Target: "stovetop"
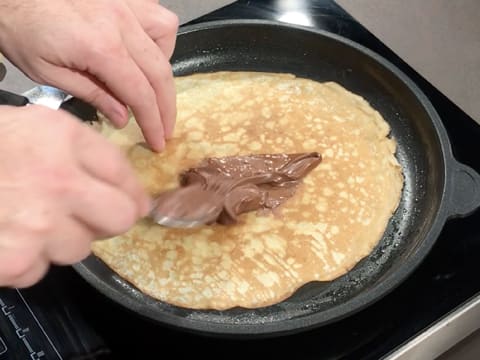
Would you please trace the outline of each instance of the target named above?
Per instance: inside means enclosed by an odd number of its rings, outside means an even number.
[[[32,288],[19,291],[14,289],[0,289],[0,359],[83,359],[150,358],[154,355],[160,358],[167,348],[174,346],[175,356],[186,357],[193,351],[197,356],[215,358],[234,355],[240,357],[259,356],[328,359],[347,359],[364,360],[381,358],[480,292],[480,225],[480,211],[466,218],[453,220],[447,223],[435,246],[419,268],[396,290],[368,308],[348,318],[322,328],[282,338],[246,340],[239,341],[201,336],[163,327],[143,319],[105,298],[88,285],[70,267],[53,268],[44,280]],[[364,45],[388,59],[413,79],[422,89],[436,108],[448,131],[456,158],[480,172],[479,145],[480,127],[332,1],[318,0],[293,2],[275,1],[239,1],[195,21],[241,18],[273,19],[321,28],[346,37]],[[183,346],[172,345],[178,342]]]

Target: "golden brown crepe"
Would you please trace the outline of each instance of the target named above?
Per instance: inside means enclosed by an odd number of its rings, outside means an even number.
[[[178,174],[205,158],[247,154],[320,152],[323,162],[306,177],[294,196],[282,205],[278,212],[265,214],[249,213],[241,216],[239,224],[232,226],[213,225],[197,229],[181,230],[163,228],[143,219],[125,235],[94,243],[93,251],[115,271],[145,293],[163,301],[183,307],[203,309],[225,309],[237,306],[252,308],[278,303],[304,284],[316,280],[332,280],[344,274],[371,251],[381,238],[390,217],[398,205],[403,184],[401,169],[394,155],[396,147],[395,141],[388,138],[389,126],[380,115],[363,99],[333,82],[320,83],[286,74],[234,72],[218,72],[176,78],[178,115],[174,138],[163,153],[155,154],[142,145],[143,139],[134,121],[121,131],[106,127],[103,132],[110,140],[124,149],[148,191],[155,194],[178,185]]]

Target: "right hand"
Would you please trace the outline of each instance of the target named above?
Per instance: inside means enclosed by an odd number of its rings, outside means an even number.
[[[60,264],[71,264],[79,261],[89,255],[91,241],[125,232],[141,217],[149,213],[150,201],[120,150],[108,142],[100,135],[65,112],[52,110],[39,106],[19,107],[0,106],[0,286],[26,287],[33,284],[42,278],[51,263]]]

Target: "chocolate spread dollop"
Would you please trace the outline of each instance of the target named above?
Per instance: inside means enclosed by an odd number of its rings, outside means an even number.
[[[209,224],[216,223],[227,225],[236,223],[239,215],[247,212],[265,209],[274,209],[293,196],[302,179],[321,162],[321,156],[316,152],[293,154],[267,154],[223,157],[219,158],[208,158],[180,174],[180,187],[160,195],[157,199],[157,209],[163,213],[174,218],[188,218],[192,219],[205,218],[205,223]]]

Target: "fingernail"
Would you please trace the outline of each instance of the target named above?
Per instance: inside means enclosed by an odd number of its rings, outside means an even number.
[[[174,129],[175,128],[169,128],[165,126],[165,139],[169,140],[170,139],[173,137]]]
[[[174,120],[170,123],[167,123],[171,125],[170,126],[166,125],[165,128],[166,135],[166,139],[171,139],[173,136],[175,128],[176,123],[174,118]]]
[[[152,150],[156,152],[160,152],[164,150],[165,146],[165,139],[162,137],[158,143],[159,144],[152,145]]]

